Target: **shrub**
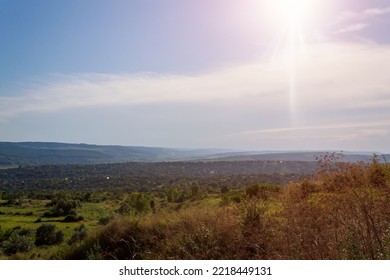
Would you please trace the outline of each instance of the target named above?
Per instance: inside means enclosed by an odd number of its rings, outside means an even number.
[[[87,228],[83,225],[81,225],[81,226],[75,229],[75,233],[73,234],[71,238],[68,242],[69,245],[71,245],[76,242],[80,241],[86,238],[87,234]]]
[[[184,259],[239,259],[243,257],[240,253],[241,234],[238,229],[240,223],[234,211],[214,206],[206,209],[194,209],[172,213],[168,216],[159,213],[155,216],[137,217],[118,217],[111,222],[95,235],[88,237],[78,246],[74,248],[64,257],[68,259]]]
[[[70,199],[66,198],[61,198],[59,199],[54,199],[47,205],[49,206],[53,206],[51,210],[44,213],[45,218],[46,217],[55,217],[71,215],[76,215],[76,211],[75,209],[80,206],[80,202],[77,200]]]
[[[109,217],[111,216],[105,216],[100,218],[99,219],[99,224],[102,225],[107,225],[109,222],[111,218]]]
[[[326,162],[326,167],[315,178],[287,187],[284,192],[283,202],[284,208],[282,215],[283,224],[281,232],[286,250],[283,254],[295,259],[376,259],[389,258],[390,246],[388,241],[390,224],[390,212],[388,207],[390,200],[390,189],[386,172],[387,165],[382,165],[374,160],[371,164],[362,163],[354,164]]]
[[[33,240],[29,237],[25,235],[14,234],[16,235],[9,237],[9,239],[3,242],[3,250],[5,254],[10,255],[15,254],[19,252],[28,252],[32,249],[34,245]]]
[[[84,217],[83,216],[69,215],[65,217],[62,221],[63,222],[68,223],[72,222],[76,222],[83,221],[84,219]]]
[[[281,187],[275,185],[267,184],[255,184],[246,188],[245,192],[248,197],[251,198],[259,198],[263,200],[266,200],[270,198],[273,194],[278,193],[281,189]]]
[[[121,205],[119,209],[118,208],[118,213],[122,215],[131,214],[135,214],[135,215],[143,213],[147,213],[151,212],[151,200],[149,196],[149,195],[142,193],[136,192],[132,192],[129,196]]]
[[[5,230],[1,230],[1,226],[0,229],[0,243],[7,240],[12,237],[17,236],[15,235],[26,236],[31,235],[32,231],[31,229],[27,228],[23,228],[20,226],[13,227],[15,228]]]
[[[229,188],[226,186],[222,186],[220,190],[221,194],[224,194],[229,192]]]
[[[56,231],[56,226],[51,224],[43,224],[37,229],[35,237],[35,245],[39,246],[44,245],[51,245],[61,243],[63,240],[64,235],[62,231],[60,230]]]

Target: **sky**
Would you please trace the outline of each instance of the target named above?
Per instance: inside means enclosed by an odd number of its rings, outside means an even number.
[[[329,150],[390,152],[390,1],[385,0],[70,0],[0,0],[0,141],[35,141],[185,148],[218,148],[244,150]]]

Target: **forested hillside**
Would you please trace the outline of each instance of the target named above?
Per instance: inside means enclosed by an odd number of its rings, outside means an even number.
[[[264,162],[194,162],[140,163],[89,165],[51,165],[0,170],[0,240],[1,258],[10,259],[390,259],[390,210],[390,166],[374,158],[370,163],[348,163],[339,161],[337,155],[332,154],[320,157],[317,163],[268,161]]]
[[[326,155],[327,151],[317,151],[275,152],[253,151],[238,151],[218,149],[179,149],[152,147],[122,146],[106,145],[72,144],[44,142],[22,142],[18,143],[8,142],[0,142],[0,169],[5,168],[21,166],[32,166],[54,164],[91,164],[114,163],[136,162],[191,161],[206,161],[210,162],[221,161],[306,161],[312,162],[316,161],[316,157]],[[367,152],[357,152],[353,153],[343,152],[344,156],[342,160],[347,162],[368,161],[372,158],[373,153]],[[390,161],[390,155],[383,155],[379,153],[381,160]]]

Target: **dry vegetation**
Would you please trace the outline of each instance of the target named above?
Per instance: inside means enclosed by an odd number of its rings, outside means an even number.
[[[23,259],[390,259],[390,165],[381,163],[375,158],[369,163],[345,163],[332,154],[319,159],[319,169],[317,174],[283,186],[278,186],[279,179],[276,175],[271,185],[265,178],[248,175],[235,177],[177,178],[167,175],[142,177],[138,185],[133,185],[132,181],[118,176],[118,182],[123,181],[122,187],[113,186],[103,171],[102,181],[107,183],[106,188],[94,188],[92,177],[83,180],[88,187],[82,188],[68,184],[76,177],[66,180],[59,178],[34,178],[31,184],[26,183],[29,177],[24,169],[9,170],[2,184],[5,190],[0,190],[0,258]],[[91,167],[79,167],[59,166],[61,171]],[[40,188],[42,182],[49,185],[45,188]],[[17,187],[24,183],[26,188]],[[287,174],[287,178],[295,178]]]
[[[118,216],[107,225],[59,256],[68,259],[390,259],[390,165],[381,164],[375,159],[370,163],[341,163],[331,156],[320,158],[321,167],[319,172],[312,178],[281,188],[270,185],[254,185],[240,191],[232,190],[222,193],[216,203],[207,196],[200,200],[144,215]]]

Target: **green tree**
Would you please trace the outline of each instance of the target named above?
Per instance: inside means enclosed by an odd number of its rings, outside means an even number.
[[[56,226],[51,224],[43,224],[37,229],[35,237],[35,245],[39,246],[44,245],[51,245],[61,243],[63,240],[64,235],[62,231],[60,230],[56,230]]]
[[[149,195],[143,193],[135,192],[134,192],[129,195],[130,196],[126,199],[127,200],[123,202],[118,210],[119,213],[123,215],[130,214],[135,214],[135,215],[143,213],[148,213],[152,211],[151,204],[151,200]]]
[[[180,192],[178,188],[176,187],[174,188],[170,188],[167,193],[167,198],[168,202],[176,202],[180,194]]]
[[[53,206],[51,210],[47,212],[45,212],[45,216],[50,217],[54,217],[72,215],[76,215],[76,211],[75,209],[80,206],[80,202],[77,200],[75,200],[67,198],[62,198],[58,199],[54,199],[49,205],[49,206]]]

